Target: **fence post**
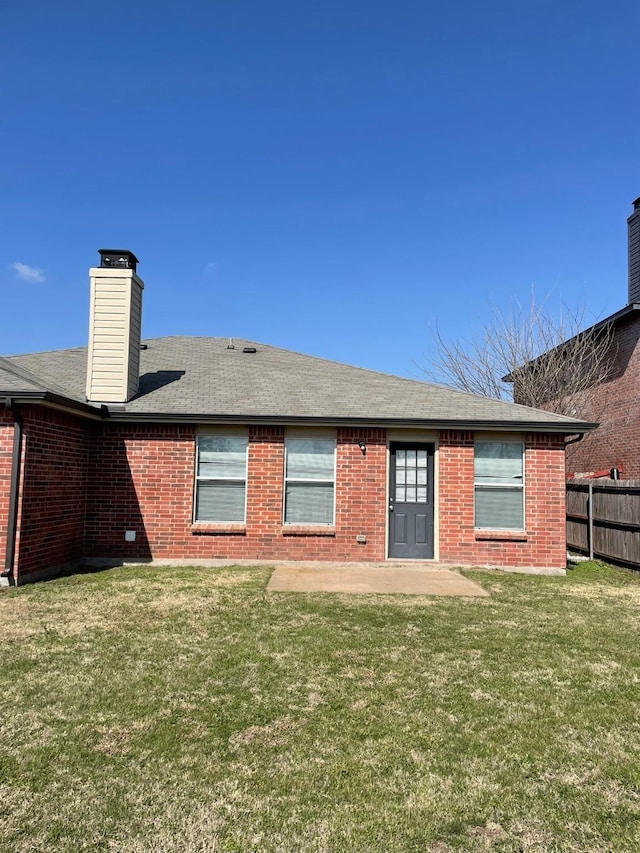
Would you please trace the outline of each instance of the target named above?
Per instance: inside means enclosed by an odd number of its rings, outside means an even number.
[[[589,481],[588,486],[587,511],[588,535],[589,559],[593,561],[594,555],[593,528],[593,485],[592,481]]]

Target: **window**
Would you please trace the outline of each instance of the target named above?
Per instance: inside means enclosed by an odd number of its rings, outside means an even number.
[[[475,528],[486,529],[524,530],[524,502],[523,467],[524,448],[522,442],[476,441],[474,463],[475,505]]]
[[[201,435],[197,438],[197,457],[195,515],[195,521],[226,522],[245,522],[247,455],[248,438],[243,436]]]
[[[319,524],[330,525],[334,523],[335,463],[335,439],[310,439],[288,438],[285,447],[285,483],[284,520],[285,524]]]

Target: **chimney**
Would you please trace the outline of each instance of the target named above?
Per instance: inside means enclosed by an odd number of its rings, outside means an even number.
[[[126,403],[138,392],[141,325],[141,310],[143,282],[136,274],[137,258],[130,250],[100,249],[100,266],[90,268],[90,313],[86,394],[88,402],[103,403]]]
[[[628,263],[629,267],[628,290],[628,303],[640,303],[640,197],[633,201],[634,211],[627,221],[628,225]]]

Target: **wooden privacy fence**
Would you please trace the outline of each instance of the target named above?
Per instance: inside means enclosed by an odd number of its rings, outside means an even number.
[[[567,544],[569,548],[586,553],[591,557],[596,556],[617,561],[640,568],[640,480],[575,480],[567,480]]]

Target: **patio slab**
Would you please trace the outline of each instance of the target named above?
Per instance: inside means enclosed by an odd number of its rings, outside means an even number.
[[[482,587],[455,571],[430,564],[408,566],[400,564],[382,565],[277,563],[267,586],[267,592],[332,592],[358,594],[376,593],[439,596],[470,596],[485,597],[489,595]]]

